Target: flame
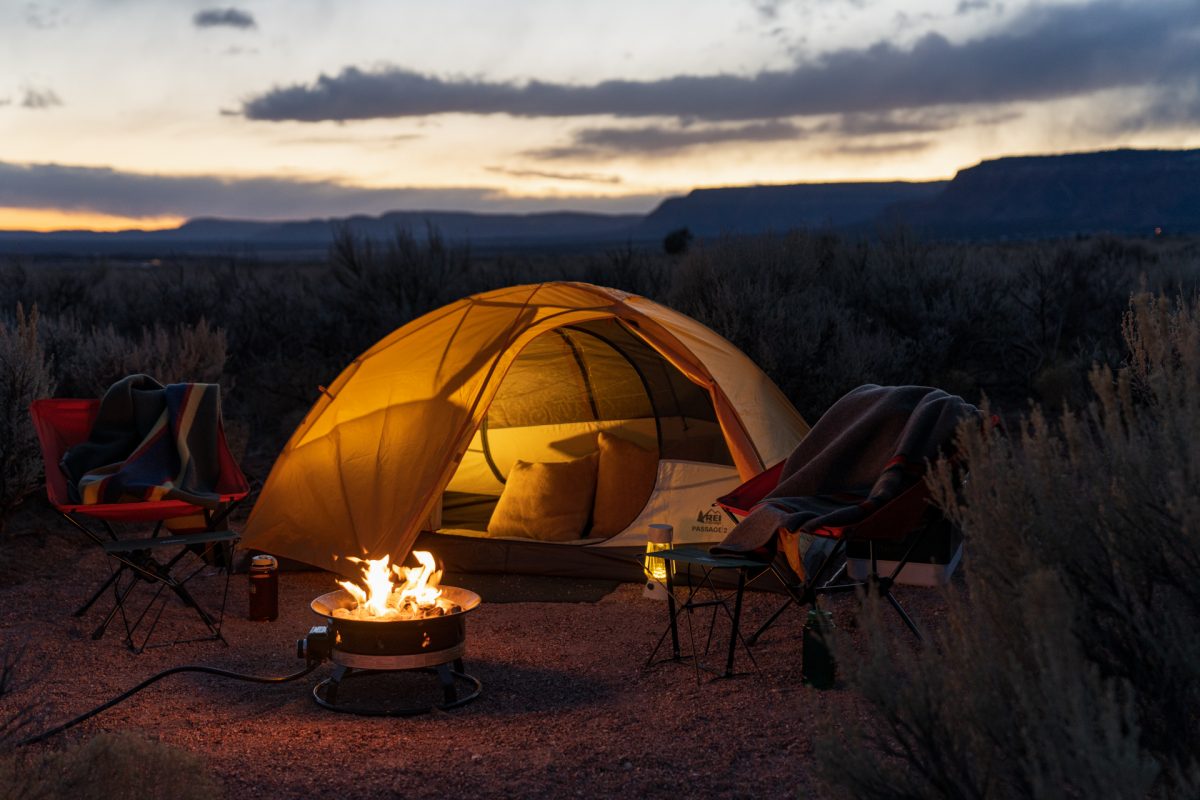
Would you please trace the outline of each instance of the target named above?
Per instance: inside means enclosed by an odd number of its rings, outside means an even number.
[[[404,583],[398,591],[400,604],[411,598],[418,607],[427,607],[435,604],[442,591],[437,588],[443,571],[436,569],[436,564],[431,553],[427,551],[414,551],[414,555],[420,563],[420,567],[410,568],[398,566],[392,568],[404,578]]]
[[[353,562],[364,564],[362,581],[366,589],[350,581],[336,581],[356,600],[356,608],[365,612],[365,616],[374,617],[398,616],[407,603],[423,608],[429,608],[436,604],[441,592],[437,587],[443,572],[437,569],[433,554],[427,551],[413,551],[420,567],[389,566],[389,557],[372,560],[366,560],[350,557]],[[397,586],[393,580],[393,573],[400,582]]]

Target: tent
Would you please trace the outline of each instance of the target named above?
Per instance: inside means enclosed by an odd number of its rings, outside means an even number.
[[[325,390],[293,434],[270,473],[245,529],[242,544],[354,577],[360,569],[346,557],[403,559],[414,546],[431,550],[452,570],[633,577],[650,522],[672,523],[676,542],[714,542],[722,539],[734,523],[713,500],[788,455],[809,427],[770,379],[735,347],[698,322],[639,296],[582,283],[554,282],[500,289],[462,299],[405,324],[354,360]],[[545,520],[558,519],[558,504],[586,508],[569,533],[550,536],[512,527],[497,526],[502,508],[542,517],[539,501],[546,505]],[[609,529],[599,532],[601,515]]]

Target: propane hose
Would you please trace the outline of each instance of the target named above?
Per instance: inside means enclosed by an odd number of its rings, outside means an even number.
[[[315,670],[322,661],[318,659],[309,659],[304,669],[288,675],[280,676],[260,676],[244,674],[205,665],[185,665],[171,668],[153,675],[132,688],[102,704],[68,721],[37,735],[21,740],[16,746],[24,746],[38,743],[67,730],[120,703],[160,680],[174,674],[192,672],[215,675],[220,677],[256,683],[271,684],[284,683],[300,679]]]

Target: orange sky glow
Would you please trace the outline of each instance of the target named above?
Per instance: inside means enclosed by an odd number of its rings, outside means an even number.
[[[49,209],[35,209],[0,207],[0,230],[17,230],[43,232],[68,230],[116,231],[130,229],[154,230],[178,227],[186,220],[178,216],[166,216],[150,218],[135,218],[87,212]]]
[[[265,220],[318,219],[401,210],[519,213],[554,210],[645,214],[664,199],[704,187],[822,182],[945,179],[986,159],[1130,148],[1200,148],[1200,5],[1194,0],[575,0],[411,4],[385,0],[236,0],[220,14],[205,14],[201,4],[138,0],[24,0],[0,4],[0,230],[166,229],[198,217]]]

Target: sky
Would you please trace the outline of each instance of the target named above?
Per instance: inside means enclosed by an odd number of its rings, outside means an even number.
[[[619,213],[646,213],[665,197],[708,186],[838,181],[945,179],[982,160],[1010,155],[1135,147],[1200,148],[1200,0],[440,0],[235,0],[233,5],[187,0],[0,0],[0,229],[172,227],[189,218],[306,219],[401,209],[524,212],[563,208]]]

